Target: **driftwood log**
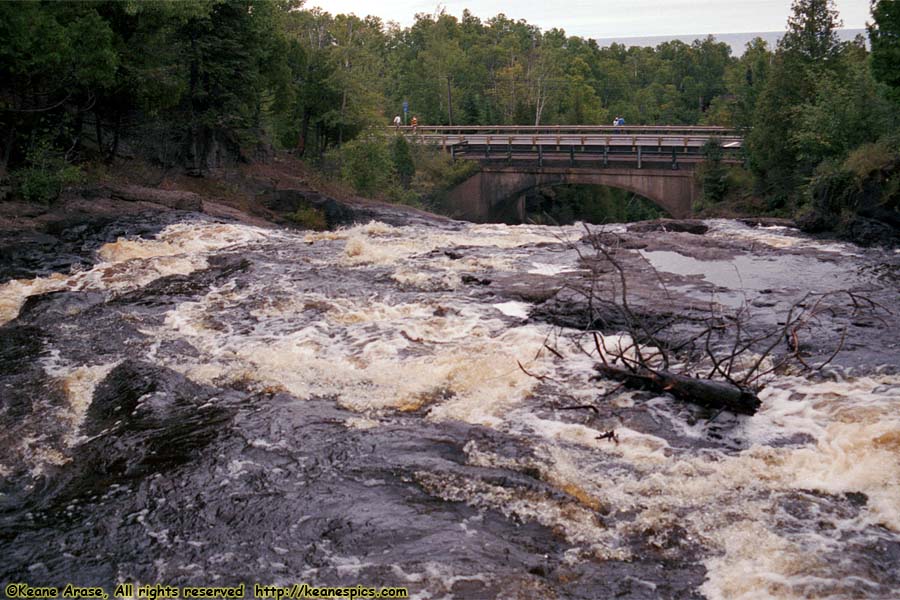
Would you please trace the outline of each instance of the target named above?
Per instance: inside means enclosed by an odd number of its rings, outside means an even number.
[[[606,378],[621,382],[626,388],[647,390],[657,393],[667,393],[679,400],[717,410],[753,416],[762,404],[754,391],[729,382],[720,380],[701,379],[680,374],[643,368],[631,370],[603,364],[596,366],[599,378]]]

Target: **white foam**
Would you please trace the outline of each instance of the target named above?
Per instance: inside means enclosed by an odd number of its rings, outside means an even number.
[[[529,314],[530,305],[524,302],[510,301],[509,302],[494,304],[493,306],[499,311],[505,315],[519,318],[525,320],[528,318]]]

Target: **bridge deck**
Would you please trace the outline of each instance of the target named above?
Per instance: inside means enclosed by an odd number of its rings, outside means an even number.
[[[601,157],[604,163],[629,161],[636,162],[638,169],[645,162],[695,163],[702,160],[704,145],[715,139],[724,150],[724,161],[739,162],[743,138],[731,130],[719,127],[644,126],[628,127],[604,126],[553,126],[545,127],[501,126],[447,126],[427,127],[400,127],[399,130],[412,141],[440,146],[453,153],[455,157],[484,161],[503,159],[510,161],[539,161],[568,159],[571,164]]]
[[[455,133],[544,133],[622,132],[629,134],[653,134],[657,133],[670,134],[691,134],[712,136],[717,135],[736,135],[737,132],[731,129],[717,126],[667,126],[661,125],[639,126],[585,125],[520,126],[429,126],[421,125],[417,128],[420,132]],[[401,126],[400,130],[409,131],[413,130],[412,126]]]

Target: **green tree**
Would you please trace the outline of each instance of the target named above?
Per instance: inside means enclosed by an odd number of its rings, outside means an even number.
[[[264,100],[273,83],[273,73],[286,74],[284,47],[280,43],[279,12],[291,9],[291,5],[264,1],[237,0],[215,4],[208,15],[196,16],[188,20],[181,32],[186,40],[189,72],[187,98],[190,161],[194,172],[201,173],[208,168],[221,166],[228,156],[241,156],[241,148],[258,137]]]
[[[752,125],[754,112],[760,96],[765,87],[770,74],[774,57],[768,46],[766,41],[760,38],[756,38],[748,43],[744,53],[736,64],[731,67],[725,75],[726,85],[732,97],[731,105],[731,122],[726,124],[744,130],[749,130]]]
[[[763,191],[771,196],[778,205],[794,194],[816,165],[814,157],[801,153],[796,144],[796,118],[799,108],[815,97],[817,80],[838,72],[842,47],[835,32],[840,25],[832,0],[794,0],[786,34],[779,43],[772,69],[754,108],[753,129],[747,139],[751,167],[758,177]]]
[[[841,45],[836,31],[843,26],[834,5],[834,0],[794,0],[792,6],[792,14],[788,17],[787,30],[779,42],[778,48],[791,56],[810,64],[837,60]]]
[[[608,114],[602,107],[600,101],[590,80],[590,67],[581,57],[574,57],[568,66],[565,78],[567,91],[564,100],[564,110],[563,115],[566,123],[588,125],[606,123],[608,119]]]
[[[816,82],[814,95],[795,109],[795,127],[791,134],[791,140],[797,150],[799,159],[810,164],[817,164],[827,159],[843,157],[852,149],[864,143],[876,141],[889,127],[892,111],[880,94],[865,57],[855,58],[852,53],[847,53],[845,75],[827,74]]]
[[[409,143],[403,135],[395,135],[392,140],[391,145],[391,155],[394,171],[404,187],[408,187],[416,171],[416,169]]]
[[[65,153],[77,144],[70,124],[72,113],[82,114],[90,100],[114,81],[118,60],[113,44],[113,34],[109,23],[99,15],[94,4],[82,3],[0,3],[0,100],[0,179],[5,176],[8,165],[23,160],[36,143],[32,132],[39,128],[51,128],[57,133],[48,143]]]
[[[876,79],[890,87],[892,98],[900,104],[900,3],[895,0],[872,0],[872,12],[873,22],[868,26],[868,30],[872,49],[871,53],[872,70]]]
[[[703,147],[705,161],[700,170],[704,204],[708,205],[720,202],[724,199],[728,190],[727,171],[722,163],[723,153],[720,140],[712,139]]]
[[[386,190],[393,179],[393,166],[392,157],[386,141],[383,136],[376,133],[371,133],[360,136],[335,150],[336,158],[340,163],[340,170],[342,178],[353,186],[358,193],[365,195],[372,195]]]

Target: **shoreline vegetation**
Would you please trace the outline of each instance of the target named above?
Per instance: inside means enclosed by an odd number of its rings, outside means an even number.
[[[795,219],[805,231],[846,238],[865,245],[895,245],[900,239],[900,41],[900,7],[889,1],[874,2],[868,39],[839,40],[841,21],[830,0],[795,0],[785,33],[774,48],[762,39],[751,40],[741,57],[712,36],[692,42],[668,41],[653,48],[608,46],[501,15],[483,20],[469,13],[422,15],[407,29],[377,19],[331,14],[290,1],[209,1],[184,3],[0,3],[0,27],[7,42],[0,54],[0,197],[4,227],[14,226],[18,214],[64,212],[74,199],[105,198],[109,186],[137,185],[192,192],[263,219],[313,230],[330,226],[322,199],[282,215],[271,214],[272,193],[286,187],[338,202],[367,198],[442,213],[444,193],[476,171],[477,166],[410,143],[386,129],[405,101],[420,124],[497,125],[607,124],[622,115],[628,124],[719,125],[742,131],[746,140],[746,168],[721,166],[712,148],[699,174],[704,196],[694,209],[698,217],[778,217]],[[661,216],[652,206],[618,190],[585,185],[537,191],[529,201],[533,221],[547,223],[652,219]]]

